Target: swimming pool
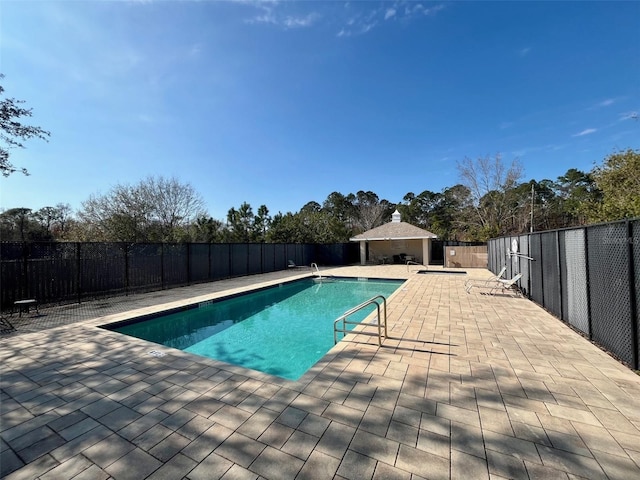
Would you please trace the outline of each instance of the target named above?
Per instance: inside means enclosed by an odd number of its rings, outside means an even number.
[[[317,282],[312,279],[305,279],[279,285],[229,298],[197,304],[175,312],[103,327],[107,329],[192,353],[267,373],[291,380],[297,380],[323,356],[333,345],[333,323],[336,318],[351,308],[377,295],[390,296],[404,281],[398,280],[337,278],[330,281]],[[349,318],[355,320],[361,320],[374,310],[374,305]]]

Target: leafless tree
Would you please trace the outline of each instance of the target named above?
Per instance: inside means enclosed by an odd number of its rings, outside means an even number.
[[[458,170],[462,185],[468,188],[471,194],[472,203],[476,213],[475,218],[470,219],[476,226],[479,237],[488,238],[506,233],[506,229],[514,215],[512,210],[514,206],[510,196],[514,189],[518,184],[523,175],[523,168],[519,161],[515,158],[508,167],[503,161],[501,155],[497,154],[492,158],[488,156],[474,160],[466,158],[457,164]]]
[[[360,191],[355,195],[354,210],[355,216],[354,225],[362,231],[366,231],[385,223],[385,215],[388,213],[391,206],[387,200],[380,200],[376,194],[370,191],[366,192]]]
[[[121,241],[157,241],[172,242],[184,238],[184,230],[199,217],[205,214],[204,201],[191,185],[182,183],[174,178],[167,179],[161,176],[147,178],[136,185],[117,185],[104,195],[94,195],[82,203],[82,210],[77,214],[85,225],[88,238],[94,240]]]

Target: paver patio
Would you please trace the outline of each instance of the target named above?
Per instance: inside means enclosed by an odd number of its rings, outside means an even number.
[[[40,317],[13,318],[19,332],[0,336],[1,477],[5,478],[80,479],[365,479],[640,478],[640,377],[526,298],[464,293],[465,275],[415,274],[403,266],[390,265],[373,267],[344,267],[326,272],[336,275],[409,279],[388,301],[389,337],[380,348],[376,338],[353,334],[340,343],[296,383],[96,328],[100,325],[136,314],[197,301],[309,274],[301,271],[254,276],[136,296],[65,308],[40,309]],[[471,270],[469,276],[490,276],[487,270]]]

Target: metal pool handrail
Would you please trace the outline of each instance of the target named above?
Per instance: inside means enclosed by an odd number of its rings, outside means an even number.
[[[311,269],[315,268],[317,274],[319,278],[322,278],[322,276],[319,269],[317,264],[314,262],[315,263],[311,263],[310,268],[311,266]]]
[[[317,264],[315,263],[311,263],[311,268],[313,272],[314,267],[316,271],[315,274],[314,281],[322,281],[320,282],[327,281],[334,281],[336,277],[330,276],[325,276],[323,277],[321,273]]]
[[[426,266],[420,263],[415,261],[410,261],[410,260],[406,262],[407,270],[408,272],[409,270],[410,265],[425,266],[426,268]]]
[[[334,344],[337,344],[337,333],[352,333],[352,330],[346,330],[346,324],[369,326],[377,326],[378,334],[377,332],[379,346],[382,346],[382,327],[384,327],[384,338],[388,337],[387,330],[387,315],[386,298],[381,295],[377,295],[349,310],[343,314],[334,321]],[[361,322],[349,321],[347,317],[353,314],[372,304],[376,304],[377,314],[377,324],[364,324]],[[382,300],[383,311],[384,315],[384,324],[381,320],[380,299]],[[364,332],[357,332],[358,334],[375,335],[374,333]],[[342,320],[342,329],[338,328],[338,323]]]

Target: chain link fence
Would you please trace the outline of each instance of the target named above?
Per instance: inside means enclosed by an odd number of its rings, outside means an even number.
[[[528,297],[608,351],[632,368],[639,369],[640,346],[640,314],[638,310],[640,303],[640,219],[636,219],[562,230],[539,232],[518,236],[493,239],[489,241],[489,269],[496,274],[506,264],[508,279],[519,273],[523,274],[520,284],[521,289]]]
[[[331,244],[160,244],[50,242],[36,243],[9,242],[0,244],[0,306],[3,311],[11,310],[16,300],[36,298],[39,304],[64,304],[111,296],[147,292],[235,277],[286,270],[290,260],[297,265],[309,265],[314,262],[320,265],[346,265],[359,262],[359,249],[356,243]]]

